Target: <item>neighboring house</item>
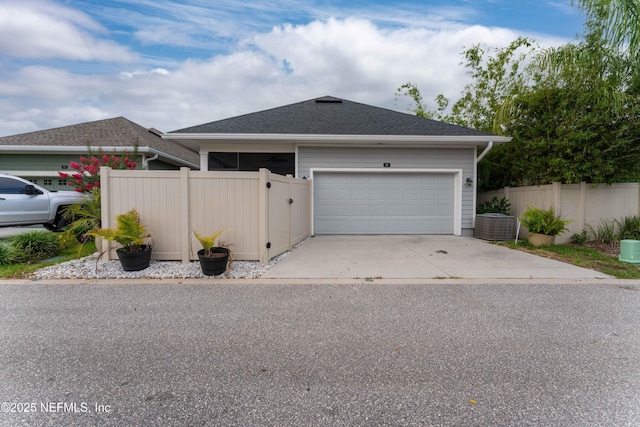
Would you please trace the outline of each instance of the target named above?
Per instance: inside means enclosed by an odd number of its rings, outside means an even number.
[[[198,152],[177,142],[166,141],[161,138],[162,133],[154,128],[147,129],[123,117],[102,120],[9,136],[0,137],[0,172],[19,176],[52,190],[69,189],[65,181],[58,178],[58,171],[74,172],[68,168],[70,161],[78,161],[79,157],[87,154],[89,145],[93,152],[102,151],[109,154],[131,153],[135,144],[138,144],[138,169],[177,169],[184,167],[198,169],[199,163]]]
[[[186,143],[200,151],[200,170],[244,171],[266,168],[274,172],[313,180],[312,202],[313,234],[438,234],[471,235],[474,227],[475,211],[477,161],[494,145],[510,141],[508,138],[377,107],[327,96],[290,105],[195,126],[166,133],[161,137],[168,141]]]

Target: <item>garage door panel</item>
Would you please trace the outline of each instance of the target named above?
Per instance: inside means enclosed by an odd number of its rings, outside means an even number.
[[[404,173],[350,173],[319,173],[314,178],[314,229],[316,234],[453,234],[454,201],[454,174]]]

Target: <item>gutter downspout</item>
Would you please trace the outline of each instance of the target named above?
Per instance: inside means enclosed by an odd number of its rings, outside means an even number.
[[[475,159],[476,164],[484,158],[493,147],[493,141],[489,141],[488,145],[487,146],[479,156]]]
[[[144,170],[148,170],[148,164],[150,161],[157,160],[159,156],[160,155],[156,154],[148,159],[145,154],[142,157],[142,169]]]
[[[493,141],[489,141],[487,146],[480,154],[475,160],[474,175],[474,179],[478,180],[477,179],[477,172],[478,164],[489,152],[493,147]],[[473,226],[475,231],[476,216],[476,212],[477,194],[477,187],[474,188],[473,195],[473,207],[474,205],[473,214]]]

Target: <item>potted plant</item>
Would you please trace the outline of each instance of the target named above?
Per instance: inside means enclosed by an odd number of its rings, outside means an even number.
[[[555,236],[559,235],[568,230],[566,226],[572,220],[565,220],[556,216],[553,207],[543,210],[535,207],[529,206],[520,219],[523,225],[528,229],[529,235],[528,239],[530,244],[534,246],[553,245],[555,242]]]
[[[215,247],[215,239],[226,229],[224,228],[219,230],[210,236],[204,236],[194,230],[193,232],[195,237],[199,241],[203,248],[197,252],[203,274],[211,276],[221,274],[226,271],[230,253],[228,247],[219,246]]]
[[[116,216],[116,227],[109,229],[102,228],[88,232],[88,235],[119,243],[122,246],[116,250],[124,271],[138,271],[149,267],[152,248],[150,242],[151,235],[147,232],[146,228],[142,222],[139,214],[134,208],[130,211]]]

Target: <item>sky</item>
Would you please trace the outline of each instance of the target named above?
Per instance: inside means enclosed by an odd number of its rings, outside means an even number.
[[[123,116],[143,126],[156,128],[165,132],[328,95],[408,113],[409,99],[395,97],[397,88],[408,81],[418,85],[428,106],[434,107],[433,98],[440,93],[455,101],[469,80],[461,63],[463,50],[479,43],[489,48],[505,46],[519,36],[533,37],[543,46],[561,45],[576,39],[581,34],[584,17],[569,0],[259,0],[186,0],[182,1],[120,0],[0,0],[0,137],[113,117]]]

